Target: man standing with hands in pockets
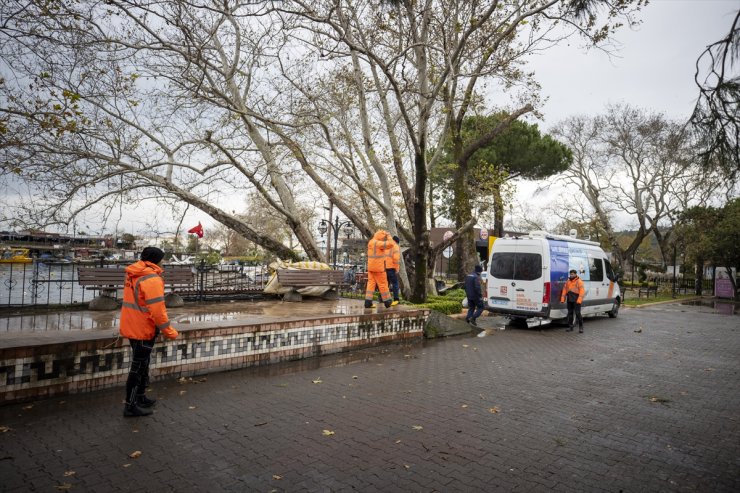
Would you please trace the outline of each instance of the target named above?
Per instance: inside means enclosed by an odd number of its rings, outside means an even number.
[[[562,289],[560,303],[567,302],[567,313],[568,329],[565,331],[572,331],[574,326],[574,314],[579,326],[579,333],[583,333],[583,321],[581,313],[581,306],[585,292],[584,283],[577,274],[577,270],[573,269],[569,271],[569,277]]]

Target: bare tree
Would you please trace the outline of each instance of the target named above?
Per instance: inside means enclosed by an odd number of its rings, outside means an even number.
[[[427,209],[428,174],[440,154],[453,117],[465,115],[456,109],[479,105],[478,82],[513,73],[510,63],[517,50],[519,28],[536,31],[570,9],[586,14],[574,28],[593,29],[596,18],[582,8],[595,5],[587,0],[489,1],[436,0],[387,2],[364,0],[194,3],[185,1],[118,0],[65,3],[36,0],[13,0],[3,3],[0,45],[5,76],[0,87],[0,145],[5,179],[31,184],[39,199],[26,212],[27,218],[39,224],[68,221],[81,211],[104,202],[134,202],[147,198],[192,205],[259,245],[283,257],[295,258],[297,254],[270,231],[261,231],[229,211],[228,201],[255,191],[290,228],[309,258],[323,258],[301,205],[327,198],[368,237],[378,225],[399,233],[411,245],[415,276],[408,282],[414,301],[425,299],[431,262],[446,243],[430,247]],[[620,11],[632,2],[600,2],[611,11]],[[450,241],[474,226],[475,217],[469,217]],[[608,34],[597,28],[596,38]]]
[[[581,222],[585,222],[590,211],[598,220],[619,263],[624,265],[646,237],[654,235],[660,246],[664,261],[668,262],[672,230],[681,211],[689,207],[708,203],[714,194],[726,187],[724,182],[698,165],[695,147],[690,134],[681,124],[667,120],[665,116],[624,105],[611,105],[604,114],[596,117],[572,117],[558,125],[554,133],[573,150],[573,165],[563,176],[571,187],[559,198],[557,206],[566,218],[573,219],[573,211]],[[623,248],[613,225],[617,215],[631,217],[636,226],[636,233],[629,245]],[[587,201],[589,208],[585,210],[581,205],[582,197]]]

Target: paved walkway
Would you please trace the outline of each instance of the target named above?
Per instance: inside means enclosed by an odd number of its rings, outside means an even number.
[[[398,346],[207,376],[201,379],[157,383],[152,394],[160,400],[152,418],[123,419],[120,389],[0,407],[0,440],[0,491],[349,491],[740,491],[740,317],[678,305],[662,305],[622,311],[618,319],[587,319],[586,334],[565,333],[562,328],[489,330],[487,337],[460,337],[403,347]],[[482,325],[497,327],[495,318],[481,318]]]

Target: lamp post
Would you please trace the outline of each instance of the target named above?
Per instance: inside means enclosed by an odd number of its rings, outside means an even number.
[[[343,229],[348,239],[354,232],[353,226],[351,221],[347,220],[340,222],[337,215],[333,224],[325,219],[321,220],[318,226],[318,230],[322,237],[328,230],[333,234],[329,237],[333,239],[334,243],[333,247],[332,258],[333,267],[336,268],[337,247],[337,243],[340,229]]]
[[[676,268],[677,246],[675,242],[673,245],[673,267],[672,290],[672,298],[676,298],[677,297],[676,292],[676,285],[677,277]]]

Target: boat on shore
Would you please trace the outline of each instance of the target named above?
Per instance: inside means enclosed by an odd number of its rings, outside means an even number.
[[[10,248],[8,249],[4,249],[0,254],[0,263],[16,263],[21,264],[32,263],[33,259],[29,255],[29,249],[23,248]]]

